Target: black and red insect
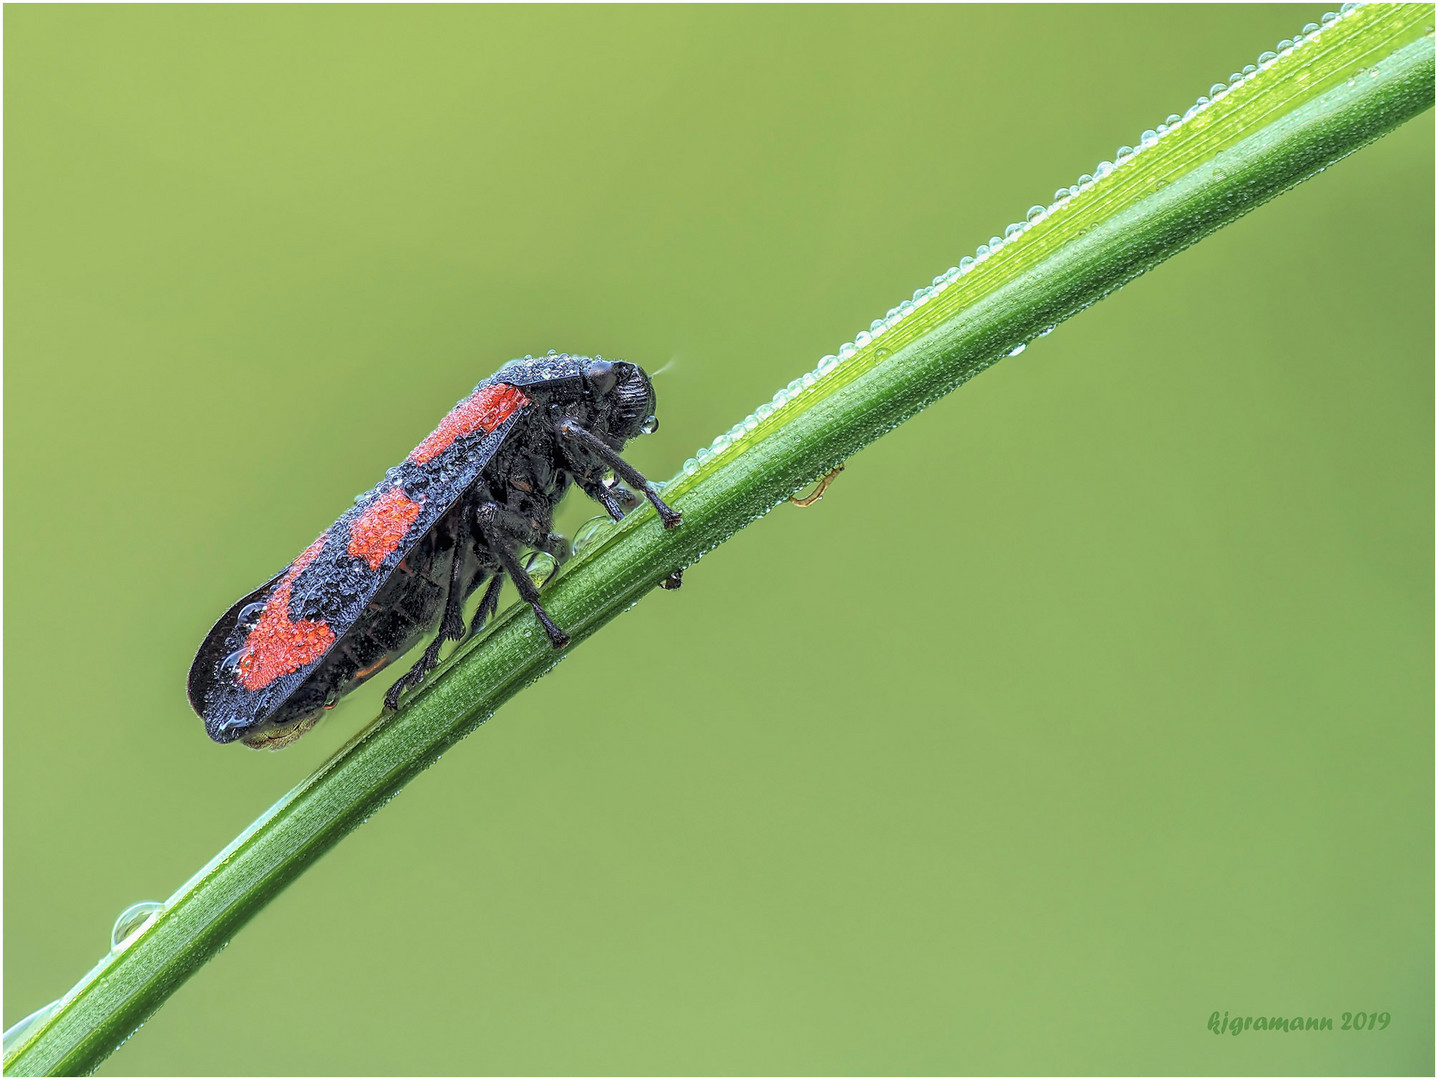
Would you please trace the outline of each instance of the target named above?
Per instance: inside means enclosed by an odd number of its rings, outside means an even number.
[[[385,701],[391,709],[436,666],[442,644],[474,634],[495,612],[506,575],[531,607],[555,648],[567,646],[568,637],[547,614],[518,553],[528,547],[562,560],[570,553],[566,539],[551,532],[554,508],[572,481],[617,520],[640,500],[615,478],[636,487],[655,506],[666,529],[680,525],[680,517],[619,453],[629,439],[656,430],[655,395],[647,374],[634,363],[553,354],[511,361],[457,404],[436,429],[281,573],[235,603],[208,633],[188,674],[188,698],[214,740],[277,749],[308,731],[322,711],[415,646],[438,625],[438,633],[415,665],[389,689]],[[467,630],[464,603],[487,580],[487,586]]]

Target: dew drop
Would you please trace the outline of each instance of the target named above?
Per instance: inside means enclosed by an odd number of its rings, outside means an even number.
[[[126,908],[118,917],[113,925],[111,937],[111,952],[119,952],[154,921],[164,906],[163,902],[153,901],[141,901]]]
[[[1209,97],[1212,98],[1216,97],[1227,90],[1227,86],[1222,83],[1215,83],[1210,88],[1209,93]]]
[[[1114,168],[1113,164],[1107,161],[1102,161],[1097,166],[1095,172],[1095,178],[1102,178],[1112,173]]]
[[[848,359],[856,354],[858,350],[853,344],[846,344],[839,349],[838,355],[838,359],[842,361]]]
[[[259,618],[267,605],[262,602],[256,602],[246,605],[241,609],[238,615],[238,623],[248,625]]]
[[[1277,59],[1277,55],[1273,52],[1265,51],[1258,58],[1258,64],[1261,66],[1265,65]]]
[[[961,274],[969,271],[975,263],[975,259],[966,255],[959,260],[959,267]]]
[[[248,649],[243,647],[235,651],[225,657],[220,666],[220,670],[229,671],[233,671],[237,670]]]
[[[546,584],[557,568],[557,563],[555,559],[550,553],[543,551],[535,551],[528,556],[525,565],[526,572],[536,587],[542,587]]]
[[[581,524],[575,532],[572,541],[572,551],[576,556],[593,545],[611,527],[611,519],[606,515],[599,515],[590,518]],[[686,473],[697,470],[698,462],[695,458],[684,464]],[[690,462],[694,463],[694,470],[689,469]]]
[[[1089,174],[1082,174],[1078,180],[1080,186],[1086,186],[1093,183],[1094,177]]]
[[[884,321],[881,319],[877,319],[870,323],[870,330],[871,334],[877,335],[882,333],[884,328]]]
[[[1123,145],[1116,150],[1114,162],[1118,164],[1132,157],[1135,151],[1132,146]]]
[[[60,1004],[58,999],[41,1007],[4,1031],[3,1036],[3,1053],[7,1055],[24,1043],[28,1037],[56,1012]]]
[[[754,415],[757,419],[761,421],[765,420],[774,413],[774,405],[767,403],[761,405],[755,410]]]
[[[1325,26],[1329,25],[1339,17],[1335,12],[1327,12],[1321,18],[1321,23]]]
[[[657,416],[651,414],[645,418],[641,426],[641,433],[647,435],[652,434],[658,431],[659,427],[659,421]]]
[[[831,354],[822,358],[816,370],[821,375],[826,375],[836,367],[838,363],[838,357]],[[799,390],[805,385],[802,378],[797,380],[800,384]]]
[[[1015,356],[1020,354],[1026,350],[1026,344],[1020,343],[1010,350],[1007,354],[1009,356]]]

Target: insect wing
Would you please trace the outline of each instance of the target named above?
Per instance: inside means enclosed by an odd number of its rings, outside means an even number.
[[[364,495],[283,572],[233,605],[207,635],[190,670],[188,687],[191,704],[204,719],[212,738],[225,742],[264,722],[302,686],[306,679],[361,618],[372,599],[412,549],[474,483],[531,402],[519,389],[491,378],[460,402],[402,464],[390,470],[383,481]]]

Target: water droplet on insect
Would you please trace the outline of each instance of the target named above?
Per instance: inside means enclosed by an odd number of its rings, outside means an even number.
[[[245,605],[238,614],[238,621],[239,623],[248,625],[257,620],[267,605],[261,601]]]
[[[247,652],[247,648],[243,647],[235,651],[225,657],[220,666],[221,670],[230,671],[238,670],[241,662]]]
[[[659,428],[659,421],[656,415],[651,415],[646,417],[641,426],[641,432],[646,435],[655,433]]]
[[[542,551],[534,551],[526,560],[525,569],[532,582],[539,588],[546,584],[557,568],[557,563],[555,559],[550,553]]]
[[[27,1038],[57,1010],[61,1001],[57,999],[41,1007],[4,1031],[3,1036],[3,1053],[7,1055],[25,1042]]]
[[[589,547],[608,530],[611,524],[611,519],[603,514],[591,518],[581,524],[575,532],[572,542],[572,550],[576,556]],[[688,472],[688,463],[686,462],[686,472]],[[697,470],[697,460],[695,464]]]
[[[142,901],[128,907],[118,916],[112,928],[111,941],[112,952],[118,952],[152,923],[164,906],[163,902],[153,901]]]

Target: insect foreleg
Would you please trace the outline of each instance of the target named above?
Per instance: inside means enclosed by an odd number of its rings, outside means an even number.
[[[541,605],[538,590],[516,556],[515,549],[519,542],[534,544],[539,540],[532,526],[516,513],[491,502],[479,504],[475,514],[475,523],[479,533],[511,579],[525,601],[529,603],[555,648],[563,648],[569,644],[569,637],[553,621]]]
[[[574,460],[576,451],[596,457],[628,483],[639,489],[657,510],[666,529],[673,528],[681,524],[681,514],[668,506],[651,487],[643,475],[600,439],[571,418],[566,417],[556,421],[555,428],[560,437],[559,444],[569,459]]]

